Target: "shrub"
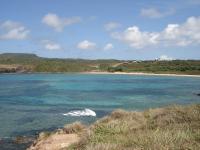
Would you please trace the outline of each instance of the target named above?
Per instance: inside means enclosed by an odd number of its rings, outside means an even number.
[[[64,132],[68,134],[74,133],[78,133],[82,131],[86,128],[82,123],[78,122],[73,122],[75,123],[65,125],[63,129]]]
[[[182,106],[174,105],[166,108],[150,109],[143,112],[129,112],[121,110],[117,110],[111,113],[111,115],[97,121],[95,124],[91,125],[87,132],[82,136],[83,140],[80,140],[79,144],[74,145],[74,149],[98,150],[102,149],[109,150],[119,150],[124,149],[128,150],[153,149],[161,149],[165,150],[172,149],[200,149],[200,105]]]

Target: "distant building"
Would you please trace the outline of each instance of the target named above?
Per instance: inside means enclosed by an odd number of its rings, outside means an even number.
[[[175,60],[173,58],[166,55],[161,55],[160,57],[155,59],[157,61],[170,61]]]

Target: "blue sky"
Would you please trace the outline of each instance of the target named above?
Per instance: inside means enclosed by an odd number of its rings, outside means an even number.
[[[200,0],[170,0],[166,1],[156,0],[93,0],[43,0],[39,1],[31,0],[0,0],[0,53],[14,52],[29,53],[34,53],[43,57],[74,58],[105,59],[109,58],[120,59],[153,59],[165,56],[165,57],[177,59],[200,59]]]

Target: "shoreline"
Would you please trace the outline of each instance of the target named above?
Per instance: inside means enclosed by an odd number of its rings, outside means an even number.
[[[162,73],[161,74],[151,73],[137,72],[129,72],[131,73],[125,72],[84,72],[81,74],[106,74],[104,75],[109,74],[124,75],[137,75],[152,76],[170,76],[185,77],[200,77],[200,75],[195,75],[181,74],[168,74],[170,73],[166,74]]]
[[[19,72],[20,73],[15,72],[11,73],[0,73],[0,75],[3,74],[1,75],[18,74],[97,74],[102,75],[100,74],[105,75],[134,75],[151,76],[164,76],[181,77],[196,77],[200,78],[200,75],[180,74],[176,74],[172,73],[174,74],[166,73],[167,74],[163,73],[153,73],[137,72],[111,72],[95,71],[91,71],[87,72],[21,72],[23,73]]]
[[[198,113],[200,110],[200,104],[191,104],[189,105],[174,105],[162,107],[150,108],[144,110],[140,112],[138,111],[126,111],[122,109],[118,109],[113,111],[108,115],[102,118],[99,118],[97,121],[90,125],[86,125],[78,121],[70,124],[66,124],[63,128],[59,128],[53,131],[49,132],[44,131],[38,134],[36,139],[27,150],[42,150],[50,147],[57,150],[60,149],[70,149],[74,150],[79,149],[109,149],[107,150],[114,149],[118,150],[123,149],[141,149],[155,149],[155,144],[158,149],[161,147],[168,149],[180,149],[178,148],[186,149],[189,147],[192,149],[196,149],[200,146],[197,138],[199,129],[197,125],[200,119]],[[190,141],[186,146],[185,143],[189,141]],[[171,139],[178,139],[172,141]],[[186,120],[187,117],[190,121]],[[163,141],[163,135],[165,136]],[[106,139],[103,142],[102,139]]]

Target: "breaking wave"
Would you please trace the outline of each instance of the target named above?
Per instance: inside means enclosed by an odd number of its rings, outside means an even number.
[[[66,116],[91,116],[95,117],[96,115],[96,114],[93,110],[89,109],[86,109],[82,110],[77,110],[71,111],[62,115]]]

